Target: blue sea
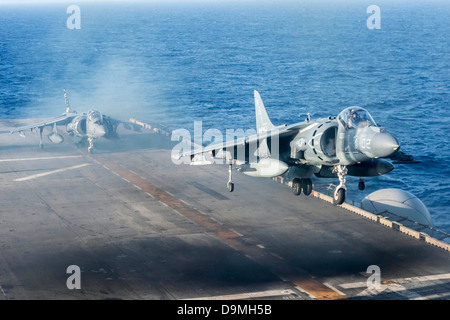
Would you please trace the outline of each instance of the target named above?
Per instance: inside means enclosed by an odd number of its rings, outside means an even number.
[[[376,190],[384,188],[399,188],[413,193],[428,207],[436,228],[450,233],[450,22],[450,1],[376,1],[380,11],[380,29],[369,29],[366,23],[371,14],[366,11],[372,1],[205,1],[100,2],[0,3],[0,115],[1,119],[32,118],[55,116],[64,112],[63,88],[67,90],[72,107],[81,112],[95,107],[106,114],[124,119],[132,117],[149,122],[161,122],[173,129],[184,128],[193,131],[193,121],[203,121],[203,130],[214,128],[221,130],[255,128],[253,90],[259,91],[274,125],[302,122],[309,112],[312,118],[335,116],[344,108],[356,105],[366,108],[378,123],[399,140],[403,151],[411,154],[423,163],[412,165],[397,165],[394,171],[384,176],[367,179],[365,192],[356,191],[358,178],[348,178],[349,195],[358,200]],[[80,29],[70,29],[67,25],[73,15],[66,10],[75,3],[80,10]]]

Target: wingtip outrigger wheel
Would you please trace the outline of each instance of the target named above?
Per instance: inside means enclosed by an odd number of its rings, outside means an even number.
[[[358,183],[358,189],[362,191],[365,189],[365,183],[363,179],[361,177]]]
[[[234,190],[234,183],[230,181],[227,183],[227,188],[229,192],[233,192]]]
[[[39,144],[39,148],[42,149],[43,149],[44,144],[43,146],[43,144],[42,135],[44,127],[42,126],[43,127],[39,127],[40,140]]]
[[[234,184],[232,180],[232,163],[230,163],[229,166],[229,178],[227,184],[227,188],[229,192],[233,192],[234,190]]]
[[[337,172],[338,177],[340,182],[338,186],[336,187],[334,192],[333,199],[335,204],[339,205],[343,204],[345,200],[346,186],[345,187],[346,180],[347,170],[346,166],[342,165],[337,165],[334,169],[333,171]]]

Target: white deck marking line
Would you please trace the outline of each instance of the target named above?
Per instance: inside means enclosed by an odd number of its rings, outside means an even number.
[[[430,275],[424,276],[412,277],[404,278],[392,279],[390,280],[396,283],[401,284],[402,284],[410,282],[419,282],[428,281],[445,280],[450,279],[450,272],[445,274]],[[367,287],[367,283],[365,280],[364,282],[360,282],[348,283],[340,284],[339,286],[344,289],[351,289]]]
[[[286,289],[284,290],[271,290],[256,292],[243,293],[239,294],[235,294],[215,296],[195,298],[191,299],[186,299],[189,300],[229,300],[246,299],[257,298],[277,296],[281,296],[295,294],[294,290]]]
[[[339,290],[329,283],[326,282],[322,284],[324,284],[324,285],[333,290],[339,294],[343,296],[346,296],[346,294],[345,294],[341,291]]]
[[[344,289],[351,289],[362,288],[367,287],[367,282],[355,282],[353,283],[349,283],[339,284],[340,287]]]
[[[393,279],[393,281],[397,283],[418,282],[426,281],[445,280],[450,280],[450,273],[445,273],[447,274],[441,274],[422,276],[405,278]]]
[[[340,284],[339,286],[345,289],[351,289],[362,288],[366,287],[366,289],[356,295],[359,296],[364,296],[368,295],[373,296],[379,294],[387,289],[392,292],[399,294],[411,300],[425,300],[431,298],[439,298],[447,295],[450,293],[444,293],[436,295],[422,296],[413,291],[415,288],[408,289],[400,284],[404,284],[414,282],[422,282],[431,281],[446,280],[450,279],[450,273],[445,274],[441,274],[403,278],[394,279],[390,280],[388,284],[381,284],[381,288],[379,290],[373,289],[368,289],[367,284],[366,282],[362,282],[348,283]]]
[[[154,199],[156,198],[151,194],[149,192],[145,192],[147,195]]]
[[[386,285],[382,284],[380,289],[370,289],[368,288],[362,291],[355,296],[375,296],[387,290],[400,295],[408,299],[409,300],[425,300],[425,298],[413,291],[407,289],[403,286],[399,284],[388,284]]]
[[[55,170],[38,174],[33,175],[21,178],[16,179],[13,181],[25,181],[41,177],[57,173],[63,172],[80,168],[91,165],[90,163],[85,163],[83,164],[77,165],[65,168]]]
[[[307,291],[298,286],[295,286],[296,289],[305,294],[310,298],[314,300],[318,300],[317,297],[316,297]]]
[[[78,158],[82,157],[81,155],[77,155],[75,156],[62,156],[46,157],[28,158],[7,159],[0,159],[0,162],[7,162],[24,161],[28,161],[43,160],[62,159]]]
[[[7,298],[7,297],[1,285],[0,286],[0,290],[4,297]]]

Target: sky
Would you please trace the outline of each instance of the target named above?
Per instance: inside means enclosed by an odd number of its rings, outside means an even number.
[[[243,2],[243,0],[132,0],[131,1],[127,0],[0,0],[0,5],[5,4],[27,4],[48,3],[75,4],[91,2],[103,2],[107,3],[124,2],[133,3],[131,2],[154,3],[203,3],[233,2]],[[335,3],[363,2],[369,5],[373,4],[378,5],[385,3],[405,3],[410,4],[414,2],[418,3],[422,2],[430,4],[447,2],[449,0],[396,0],[392,1],[386,0],[283,0],[280,2],[318,3],[330,3],[337,4]],[[244,0],[246,2],[262,3],[262,0]],[[280,3],[279,0],[263,0],[266,2]]]

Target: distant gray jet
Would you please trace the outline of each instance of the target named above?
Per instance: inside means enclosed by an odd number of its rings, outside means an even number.
[[[179,158],[190,156],[191,165],[212,163],[205,160],[207,156],[225,159],[229,165],[229,178],[227,186],[230,193],[235,189],[231,174],[233,162],[237,164],[237,170],[252,177],[273,177],[281,175],[292,182],[292,190],[295,195],[299,195],[303,189],[304,195],[309,195],[312,191],[311,175],[315,173],[316,177],[339,178],[339,185],[335,188],[333,197],[336,204],[342,204],[345,199],[347,175],[360,177],[358,189],[362,190],[366,187],[362,177],[368,177],[382,175],[392,171],[394,167],[390,162],[381,158],[394,158],[400,148],[398,141],[383,128],[378,126],[368,112],[360,107],[350,107],[345,109],[336,117],[330,117],[313,120],[309,117],[303,122],[290,125],[274,126],[270,120],[260,96],[258,92],[254,90],[257,133],[252,135],[214,144],[179,154]]]
[[[140,132],[140,127],[133,123],[120,121],[107,116],[103,115],[97,110],[90,110],[86,113],[79,114],[75,111],[71,110],[65,89],[64,95],[66,110],[62,115],[48,120],[16,128],[10,131],[12,133],[18,133],[25,138],[24,131],[28,130],[35,131],[39,128],[40,140],[39,146],[43,149],[43,144],[42,135],[44,127],[49,126],[53,127],[52,132],[48,135],[48,139],[53,143],[63,143],[63,137],[57,132],[57,126],[65,126],[67,132],[72,138],[75,143],[80,144],[85,141],[89,142],[88,151],[92,154],[94,140],[99,138],[114,139],[118,138],[117,127],[121,123],[128,129],[132,128]]]

